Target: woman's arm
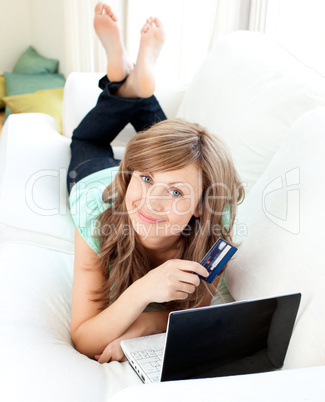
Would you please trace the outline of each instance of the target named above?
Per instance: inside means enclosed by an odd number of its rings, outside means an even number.
[[[102,352],[106,345],[123,334],[138,317],[147,305],[145,299],[143,298],[136,282],[131,286],[119,297],[117,301],[103,311],[99,312],[100,303],[92,300],[94,297],[94,291],[100,289],[104,281],[104,277],[99,269],[94,268],[97,257],[96,253],[92,250],[82,237],[76,228],[75,235],[75,254],[71,319],[71,336],[77,350],[91,357]]]
[[[126,359],[120,345],[121,341],[125,339],[129,339],[143,336],[165,332],[167,326],[168,316],[171,311],[166,311],[142,313],[126,331],[122,336],[108,344],[101,354],[94,356],[99,363],[105,363],[111,361],[125,361]],[[210,305],[212,297],[209,293],[207,295],[200,305],[200,307]]]
[[[200,284],[200,278],[192,272],[207,276],[207,271],[198,263],[180,260],[171,260],[152,270],[142,278],[136,281],[123,292],[116,301],[99,313],[99,303],[92,300],[94,296],[94,291],[100,289],[105,279],[100,270],[94,268],[97,255],[84,240],[76,228],[75,239],[75,255],[71,320],[71,336],[77,350],[90,357],[100,354],[110,343],[124,334],[142,313],[148,304],[152,302],[160,303],[175,300],[184,300]],[[166,328],[167,315],[156,313],[151,317],[145,313],[139,322],[143,326],[142,330],[147,333],[164,332],[155,328]]]
[[[109,343],[101,354],[95,356],[99,363],[105,363],[111,361],[125,361],[126,359],[120,345],[120,342],[125,339],[128,339],[165,332],[167,325],[169,311],[161,311],[159,312],[146,312],[141,314],[134,322],[125,332],[122,336]]]

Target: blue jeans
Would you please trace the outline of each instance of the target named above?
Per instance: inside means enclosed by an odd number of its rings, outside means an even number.
[[[76,129],[74,130],[70,146],[71,150],[71,158],[67,176],[67,185],[69,194],[73,185],[84,177],[103,169],[118,165],[120,161],[114,158],[113,150],[110,144],[127,124],[131,123],[137,132],[145,130],[154,124],[162,120],[167,119],[154,95],[148,98],[135,98],[121,97],[114,94],[127,78],[119,82],[110,82],[105,75],[99,82],[99,87],[103,90],[99,97],[96,105],[84,118]]]

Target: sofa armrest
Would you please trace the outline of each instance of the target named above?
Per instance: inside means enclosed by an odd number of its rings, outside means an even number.
[[[58,133],[54,119],[48,115],[40,113],[11,114],[4,125],[0,139],[0,242],[8,240],[16,240],[27,241],[31,243],[45,245],[50,248],[73,253],[74,229],[74,224],[69,212],[66,181],[66,175],[70,157],[69,140]]]
[[[132,400],[134,402],[150,402],[154,400],[155,402],[176,401],[181,402],[194,401],[203,401],[207,402],[222,401],[232,402],[236,401],[247,402],[265,402],[299,400],[318,401],[322,400],[325,390],[325,384],[323,380],[325,373],[325,366],[319,366],[308,368],[289,370],[283,370],[265,373],[222,377],[207,379],[180,381],[175,381],[144,385],[128,388],[121,391],[114,395],[110,402],[124,402]]]
[[[83,73],[73,72],[67,78],[64,89],[63,106],[62,125],[63,135],[69,138],[71,138],[73,130],[75,129],[86,114],[96,105],[97,99],[101,91],[98,85],[98,81],[104,75],[100,73]]]
[[[68,77],[65,86],[63,104],[63,135],[71,139],[73,131],[78,125],[85,115],[96,105],[97,99],[101,91],[98,85],[98,81],[104,75],[101,73],[85,73],[73,72]],[[155,94],[163,109],[168,118],[174,118],[177,112],[184,95],[186,89],[186,85],[180,85],[176,87],[157,87]],[[132,126],[128,125],[121,133],[113,143],[113,146],[124,146],[132,135],[133,136],[135,132]]]

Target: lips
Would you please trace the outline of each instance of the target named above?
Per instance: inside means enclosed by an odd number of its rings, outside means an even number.
[[[145,222],[151,224],[156,224],[164,221],[165,220],[158,219],[151,216],[143,213],[143,212],[138,209],[137,208],[137,212],[140,219]]]

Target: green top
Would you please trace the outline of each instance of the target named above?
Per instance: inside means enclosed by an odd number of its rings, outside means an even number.
[[[98,254],[100,250],[99,240],[94,237],[98,232],[97,231],[96,223],[98,216],[108,208],[109,208],[110,204],[105,204],[102,200],[102,194],[106,187],[112,182],[116,175],[119,167],[117,165],[116,167],[108,168],[94,173],[87,176],[78,182],[72,187],[69,199],[71,215],[78,230],[83,238],[92,249]]]
[[[102,200],[102,193],[106,188],[114,179],[118,171],[119,166],[104,169],[87,176],[78,182],[72,187],[69,199],[71,215],[78,230],[83,238],[94,251],[99,255],[100,247],[99,240],[93,236],[97,234],[98,227],[96,225],[97,218],[100,214],[110,207],[110,204],[105,204]],[[225,284],[223,273],[218,284],[216,293],[211,304],[218,304],[233,301],[233,300]],[[229,223],[229,213],[224,215],[224,224]],[[229,212],[229,205],[226,211]]]

